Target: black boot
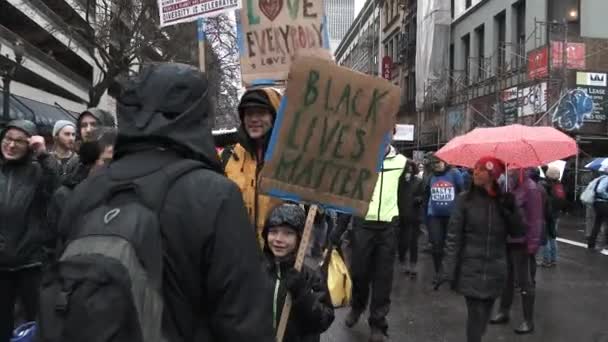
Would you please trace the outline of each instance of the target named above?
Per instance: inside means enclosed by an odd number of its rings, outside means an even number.
[[[490,320],[490,324],[499,325],[506,324],[510,321],[510,317],[508,311],[504,309],[501,308],[495,316]]]
[[[521,325],[514,330],[518,334],[529,334],[533,333],[534,329],[534,325],[533,320],[534,313],[535,297],[531,292],[527,294],[522,294],[522,304],[523,310],[524,320]]]
[[[370,339],[369,337],[369,342],[384,342],[386,339],[386,337],[384,333],[381,329],[373,327],[371,329]]]
[[[362,312],[351,308],[351,309],[347,316],[345,320],[345,325],[349,328],[351,328],[358,323],[359,320]]]

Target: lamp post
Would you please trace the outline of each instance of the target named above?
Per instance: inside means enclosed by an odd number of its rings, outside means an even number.
[[[18,69],[23,62],[24,50],[22,43],[18,41],[13,45],[13,50],[15,58],[14,61],[8,59],[8,53],[6,56],[8,60],[7,62],[0,62],[0,76],[3,82],[3,105],[2,122],[5,126],[10,120],[10,84],[14,77]]]

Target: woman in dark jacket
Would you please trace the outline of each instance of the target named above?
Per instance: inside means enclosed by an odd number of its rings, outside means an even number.
[[[301,271],[295,271],[294,265],[298,248],[305,224],[305,212],[299,205],[291,203],[285,203],[276,207],[270,212],[262,233],[265,243],[264,251],[268,262],[268,273],[272,281],[273,323],[276,332],[278,328],[287,294],[291,295],[293,302],[283,342],[320,342],[320,334],[328,329],[334,319],[334,312],[325,278],[319,273],[304,265]]]
[[[46,208],[51,196],[58,183],[57,166],[46,150],[44,139],[37,135],[35,123],[25,120],[10,121],[0,136],[1,145],[0,164],[0,238],[0,341],[8,341],[12,335],[14,321],[13,310],[18,298],[22,302],[26,320],[34,320],[38,309],[38,289],[42,265],[46,258],[46,247],[52,247],[52,237],[45,228]]]
[[[416,277],[417,273],[416,267],[418,256],[418,241],[422,216],[422,204],[424,200],[424,188],[422,180],[417,177],[419,170],[417,165],[413,161],[408,160],[399,181],[398,190],[399,223],[398,240],[398,255],[403,273]],[[406,262],[409,251],[409,266]]]
[[[479,160],[475,166],[472,186],[470,190],[460,196],[450,221],[446,245],[446,252],[444,281],[451,281],[454,289],[465,296],[468,311],[467,342],[480,342],[485,332],[494,302],[501,294],[507,280],[507,236],[524,236],[523,224],[512,195],[501,193],[497,181],[505,169],[504,163],[494,158],[488,157]]]

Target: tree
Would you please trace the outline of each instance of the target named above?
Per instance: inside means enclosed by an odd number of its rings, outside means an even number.
[[[237,114],[237,108],[239,103],[238,92],[240,88],[240,66],[238,45],[235,27],[236,23],[234,19],[227,15],[221,15],[214,17],[205,19],[205,28],[207,47],[206,52],[206,66],[207,76],[211,86],[209,96],[216,115],[215,128],[231,128],[238,125]]]
[[[99,72],[95,77],[89,91],[89,106],[93,107],[98,105],[102,97],[115,83],[117,77],[137,69],[140,64],[150,61],[168,61],[174,58],[180,46],[180,40],[186,35],[188,28],[180,25],[163,29],[159,28],[159,21],[158,4],[156,0],[87,0],[85,5],[75,2],[85,13],[86,26],[78,25],[70,26],[71,33],[81,35],[88,44],[87,48],[96,65]]]

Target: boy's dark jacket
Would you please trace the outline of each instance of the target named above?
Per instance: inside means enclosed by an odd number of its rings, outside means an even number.
[[[320,342],[320,334],[329,328],[334,319],[334,312],[330,297],[326,279],[320,272],[304,265],[300,273],[305,280],[304,285],[296,284],[303,288],[296,291],[294,283],[291,278],[296,275],[293,266],[295,262],[295,256],[282,262],[276,262],[274,257],[266,246],[265,253],[267,260],[267,270],[271,283],[271,290],[269,297],[273,304],[273,320],[276,332],[278,328],[287,293],[291,292],[293,302],[283,342]],[[298,296],[293,292],[302,292]]]

